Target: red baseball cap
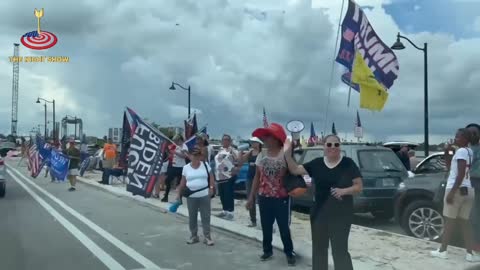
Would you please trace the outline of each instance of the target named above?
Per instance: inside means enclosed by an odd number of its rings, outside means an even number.
[[[272,136],[277,139],[283,144],[285,141],[287,137],[286,133],[284,129],[281,124],[275,123],[271,123],[268,127],[264,128],[259,128],[255,130],[252,134],[252,136],[257,137],[261,139],[264,137],[268,136]]]

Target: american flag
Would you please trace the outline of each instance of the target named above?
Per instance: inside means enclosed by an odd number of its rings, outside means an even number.
[[[44,164],[43,165],[42,159],[39,154],[36,143],[34,142],[33,137],[30,141],[30,145],[27,149],[28,159],[28,163],[31,174],[32,177],[35,178],[39,175]]]
[[[359,113],[357,110],[357,113],[355,121],[354,136],[359,139],[363,137],[363,128],[360,119]]]
[[[362,127],[360,119],[359,113],[357,110],[357,116],[355,122],[355,127]]]
[[[268,127],[268,122],[266,114],[265,108],[263,108],[263,124],[265,128]]]
[[[191,138],[194,135],[198,132],[198,128],[196,114],[194,113],[193,117],[185,121],[184,120],[185,126],[185,139]]]
[[[318,140],[318,136],[316,134],[314,129],[313,122],[311,122],[311,125],[310,136],[308,140],[308,144],[310,145],[314,145],[316,144]]]

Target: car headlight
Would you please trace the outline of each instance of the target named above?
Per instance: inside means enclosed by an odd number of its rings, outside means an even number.
[[[406,189],[406,186],[404,182],[401,182],[398,187],[398,190],[402,190]]]

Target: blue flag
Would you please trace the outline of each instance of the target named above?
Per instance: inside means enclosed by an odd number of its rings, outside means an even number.
[[[190,152],[197,143],[197,134],[202,133],[205,134],[206,134],[206,126],[203,128],[196,134],[195,134],[185,141],[185,145],[186,145]]]
[[[89,166],[92,159],[92,157],[88,157],[84,159],[81,164],[79,174],[82,178],[85,172]]]
[[[65,180],[68,173],[69,162],[70,160],[67,156],[60,152],[56,150],[52,150],[51,152],[50,163],[50,170],[52,174],[56,179],[64,181]]]
[[[342,37],[338,54],[336,61],[347,68],[349,72],[352,72],[356,53],[358,51],[378,82],[386,88],[390,89],[394,82],[398,78],[399,70],[399,64],[396,56],[392,50],[380,38],[376,33],[367,18],[365,14],[357,4],[353,0],[349,0],[348,10],[342,24]],[[356,85],[351,83],[348,76],[343,76],[341,80],[350,85],[354,89],[358,91]]]
[[[39,154],[43,161],[47,162],[50,159],[51,145],[45,142],[41,137],[37,135],[36,138],[36,144]]]

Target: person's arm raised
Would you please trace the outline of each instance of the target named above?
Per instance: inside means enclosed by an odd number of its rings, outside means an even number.
[[[303,165],[298,165],[292,156],[292,145],[291,140],[287,139],[284,144],[284,152],[286,161],[288,166],[288,170],[289,170],[291,174],[298,175],[308,175],[308,173],[304,167]]]

